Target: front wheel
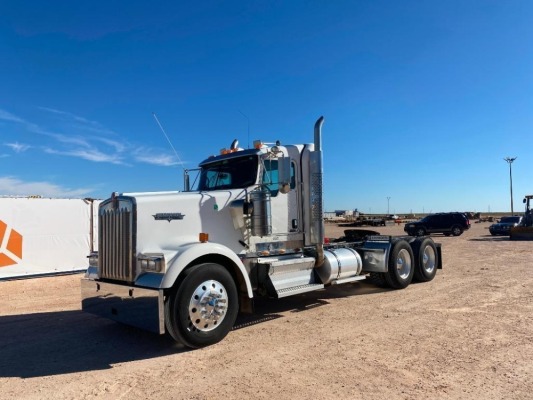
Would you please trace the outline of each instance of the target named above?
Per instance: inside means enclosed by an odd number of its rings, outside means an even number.
[[[414,259],[413,252],[409,244],[404,240],[400,240],[395,243],[392,251],[389,257],[388,270],[384,275],[386,282],[391,288],[398,289],[402,289],[408,286],[411,282],[413,278],[415,270],[414,265]]]
[[[231,330],[235,322],[238,312],[238,295],[235,283],[230,273],[225,268],[217,264],[207,263],[194,266],[184,272],[184,277],[177,289],[171,292],[165,303],[165,321],[168,332],[176,340],[191,348],[198,348],[214,344],[222,340]]]
[[[426,235],[426,232],[424,228],[417,228],[415,232],[415,235],[418,236],[422,236]]]

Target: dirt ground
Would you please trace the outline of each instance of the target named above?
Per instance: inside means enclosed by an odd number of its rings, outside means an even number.
[[[443,247],[444,267],[432,282],[412,285],[400,291],[379,289],[366,283],[354,283],[279,300],[261,300],[256,303],[256,313],[253,318],[240,316],[236,327],[221,343],[204,349],[191,351],[167,339],[80,312],[80,275],[62,276],[0,282],[0,399],[59,399],[125,398],[132,399],[497,399],[532,399],[533,393],[533,242],[511,242],[506,238],[493,238],[488,233],[488,223],[480,223],[459,237],[433,236]],[[329,237],[340,237],[344,228],[328,225],[326,231]],[[385,234],[403,234],[402,225],[378,229]]]

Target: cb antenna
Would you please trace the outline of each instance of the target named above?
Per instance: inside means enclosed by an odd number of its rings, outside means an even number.
[[[248,138],[247,136],[248,141],[247,146],[248,150],[250,147],[250,143],[249,139],[250,131],[250,120],[247,115],[245,115],[242,111],[238,110],[241,115],[246,118],[247,122],[247,130]]]
[[[154,118],[161,130],[164,135],[177,158],[180,165],[181,165],[182,169],[184,169],[183,164],[176,150],[172,144],[169,138],[161,124],[156,115],[155,112],[152,112]]]

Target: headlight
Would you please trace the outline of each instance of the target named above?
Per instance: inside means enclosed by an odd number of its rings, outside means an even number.
[[[141,270],[145,272],[161,272],[164,270],[164,266],[165,262],[163,254],[155,253],[147,253],[145,254],[139,254],[137,257],[137,261],[139,265]]]

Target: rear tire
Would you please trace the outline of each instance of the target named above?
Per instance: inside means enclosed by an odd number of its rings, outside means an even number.
[[[393,245],[393,249],[389,257],[388,270],[384,275],[386,282],[391,288],[398,289],[402,289],[408,286],[411,282],[413,278],[415,270],[413,251],[407,241],[403,240],[399,240]]]
[[[235,322],[238,312],[238,292],[234,281],[229,271],[220,265],[212,263],[207,263],[194,266],[184,272],[184,277],[178,287],[170,293],[165,302],[165,321],[168,333],[176,340],[191,348],[198,348],[214,344],[222,340],[231,330]]]
[[[381,288],[388,288],[389,286],[384,276],[386,274],[376,272],[372,272],[367,276],[366,280],[370,283],[375,285]]]
[[[414,260],[416,260],[416,265],[414,275],[414,280],[421,282],[427,282],[433,280],[436,275],[438,263],[438,253],[434,242],[430,238],[426,238],[413,247]]]
[[[454,226],[453,228],[452,226],[452,235],[455,236],[459,236],[463,233],[462,229],[458,226]]]

